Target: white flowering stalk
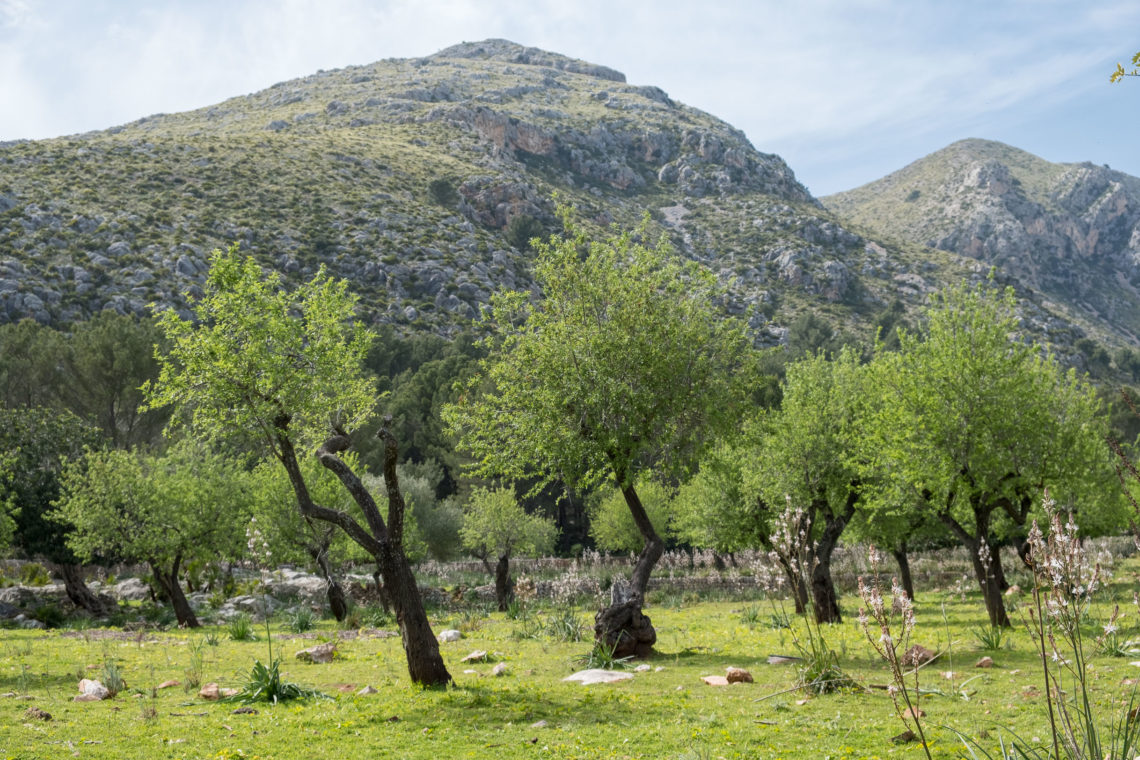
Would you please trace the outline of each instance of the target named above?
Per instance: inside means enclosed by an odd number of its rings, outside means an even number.
[[[897,714],[908,730],[912,731],[920,740],[927,757],[931,757],[920,718],[919,701],[919,669],[917,665],[908,672],[904,672],[903,661],[916,623],[913,603],[896,578],[892,578],[890,605],[884,601],[878,579],[878,570],[882,556],[873,545],[868,553],[873,576],[868,583],[861,575],[858,580],[858,590],[864,606],[859,609],[858,622],[871,646],[888,665],[893,679],[887,690]],[[908,687],[907,675],[913,675],[913,686]]]
[[[1043,508],[1050,528],[1047,536],[1034,520],[1027,538],[1030,548],[1028,559],[1034,578],[1034,606],[1029,612],[1027,626],[1037,645],[1043,670],[1054,755],[1083,758],[1124,757],[1117,754],[1121,746],[1134,748],[1140,729],[1135,711],[1126,711],[1123,719],[1110,723],[1110,741],[1108,747],[1103,746],[1093,711],[1087,676],[1088,662],[1080,623],[1088,611],[1094,594],[1102,584],[1103,576],[1099,562],[1090,559],[1078,534],[1079,529],[1071,514],[1063,516],[1046,490],[1043,499]],[[1100,647],[1114,640],[1120,626],[1120,610],[1117,604],[1096,642]]]

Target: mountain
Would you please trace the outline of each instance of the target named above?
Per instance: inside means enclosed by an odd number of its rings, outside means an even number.
[[[492,291],[531,288],[528,239],[557,229],[554,196],[573,205],[590,224],[634,226],[647,212],[684,255],[706,262],[732,287],[724,310],[747,315],[760,345],[782,342],[796,318],[810,310],[838,329],[867,339],[876,316],[889,307],[913,310],[932,289],[965,277],[983,277],[986,267],[955,254],[881,240],[842,222],[807,192],[781,157],[757,151],[739,130],[710,115],[675,101],[657,87],[631,85],[614,69],[497,39],[458,45],[424,58],[391,60],[316,74],[187,113],[154,115],[111,129],[63,138],[0,144],[0,322],[28,316],[61,328],[101,310],[146,313],[151,303],[188,313],[188,297],[200,293],[210,250],[236,242],[265,265],[297,280],[324,266],[350,281],[362,300],[362,317],[372,323],[452,334],[480,314]],[[1068,344],[1084,333],[1064,315],[1027,300],[1026,323],[1047,340]]]
[[[1073,314],[1075,318],[1115,335],[1115,340],[1136,344],[1140,327],[1140,179],[1091,163],[1055,164],[999,142],[971,139],[957,142],[875,182],[822,199],[825,205],[843,218],[883,236],[964,255],[1000,269]]]

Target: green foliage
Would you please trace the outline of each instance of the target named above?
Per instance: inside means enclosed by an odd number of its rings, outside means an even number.
[[[545,231],[541,223],[536,219],[528,215],[523,214],[515,217],[508,223],[505,232],[506,241],[514,248],[520,251],[525,252],[530,250],[535,239],[541,239]]]
[[[932,508],[973,524],[973,508],[1018,512],[1027,510],[1044,484],[1064,502],[1082,505],[1088,526],[1096,532],[1120,526],[1123,515],[1105,488],[1111,479],[1104,414],[1092,388],[1072,372],[1064,373],[1051,356],[1043,356],[1040,348],[1017,340],[1017,307],[1012,292],[1000,293],[983,286],[959,286],[940,294],[928,312],[926,328],[920,333],[903,332],[900,353],[883,355],[876,363],[876,385],[884,394],[862,452],[885,504],[912,505],[917,495]]]
[[[644,540],[633,519],[623,495],[619,490],[610,488],[605,490],[590,512],[590,533],[599,548],[609,551],[638,552],[644,544]],[[658,535],[664,536],[670,531],[673,506],[673,494],[668,487],[648,476],[640,479],[636,484],[636,491],[646,512]]]
[[[230,640],[240,642],[257,641],[257,636],[254,630],[252,619],[247,613],[241,613],[234,617],[227,625],[227,633]]]
[[[430,197],[433,202],[446,208],[453,208],[459,201],[459,195],[451,181],[445,178],[437,178],[430,181],[428,185],[428,192]]]
[[[498,294],[493,301],[491,356],[481,362],[481,373],[457,404],[444,407],[444,418],[476,459],[479,473],[517,478],[536,474],[548,482],[558,477],[572,487],[589,487],[608,475],[629,486],[641,472],[654,467],[665,477],[687,470],[707,435],[730,424],[741,393],[735,373],[747,351],[741,325],[718,314],[712,300],[719,292],[714,275],[694,263],[678,258],[664,241],[647,243],[648,228],[591,241],[566,209],[561,210],[565,233],[537,246],[533,272],[544,298],[532,304],[525,293]]]
[[[169,404],[188,413],[195,432],[209,439],[229,438],[240,432],[276,449],[276,435],[282,431],[302,446],[315,445],[328,431],[331,422],[354,430],[375,404],[374,384],[360,369],[371,337],[361,324],[350,326],[356,299],[347,293],[347,282],[331,279],[322,268],[311,281],[289,292],[265,275],[254,259],[240,255],[235,244],[227,251],[214,250],[204,295],[196,305],[197,322],[186,321],[171,310],[161,313],[160,324],[170,343],[170,353],[162,358],[159,380],[145,386],[149,409]],[[287,433],[276,427],[284,421]]]
[[[478,556],[491,557],[526,555],[540,556],[552,550],[557,532],[553,522],[537,514],[526,514],[515,497],[513,489],[509,488],[485,489],[477,488],[472,491],[464,512],[463,526],[459,532],[464,545]]]
[[[289,630],[295,633],[304,633],[313,629],[316,623],[316,617],[312,610],[305,606],[301,606],[288,617],[288,626]]]
[[[68,527],[51,518],[52,504],[60,495],[61,472],[68,462],[83,455],[85,446],[95,446],[100,442],[97,432],[71,412],[42,407],[17,409],[0,409],[0,548],[12,542],[30,557],[41,556],[55,562],[74,563],[76,559],[67,542]]]
[[[970,630],[973,637],[979,648],[984,651],[997,651],[1001,650],[1003,646],[1011,646],[1011,640],[1009,632],[1003,628],[995,626],[978,626]]]
[[[1118,62],[1116,68],[1110,76],[1110,83],[1116,83],[1122,81],[1124,77],[1131,77],[1140,76],[1140,52],[1137,52],[1131,59],[1132,69],[1126,70],[1123,65]]]
[[[582,622],[576,610],[571,607],[565,607],[552,611],[546,619],[545,628],[546,635],[556,641],[563,642],[576,642],[582,639],[584,631]]]
[[[246,704],[265,702],[276,704],[280,702],[326,697],[320,692],[282,679],[279,670],[280,660],[272,659],[269,666],[265,666],[260,660],[256,661],[245,684],[237,694],[226,698],[226,701],[239,702]]]
[[[608,645],[602,641],[595,641],[594,645],[590,651],[577,658],[577,664],[586,669],[598,669],[613,670],[627,668],[633,656],[615,657],[618,644]]]
[[[244,527],[249,518],[247,477],[238,462],[192,441],[182,441],[160,455],[118,450],[89,450],[84,457],[65,465],[60,499],[55,503],[60,519],[73,526],[67,544],[82,558],[113,557],[122,561],[169,565],[196,557],[215,559],[222,557],[236,558],[241,552]]]

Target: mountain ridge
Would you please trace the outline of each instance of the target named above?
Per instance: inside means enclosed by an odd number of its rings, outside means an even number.
[[[807,310],[823,315],[838,331],[871,337],[875,315],[897,301],[914,312],[932,290],[965,278],[984,279],[988,268],[964,256],[878,239],[863,226],[848,225],[811,195],[780,156],[758,151],[740,130],[711,115],[672,100],[660,87],[630,85],[613,69],[498,39],[453,46],[423,58],[393,59],[309,75],[185,113],[153,115],[100,132],[0,146],[0,322],[29,316],[60,327],[105,309],[145,315],[153,304],[185,313],[204,281],[208,251],[236,241],[264,265],[293,280],[311,276],[322,264],[353,283],[366,322],[451,334],[478,317],[495,289],[532,289],[526,234],[557,232],[553,196],[571,204],[588,224],[633,226],[647,212],[683,255],[706,263],[730,288],[722,308],[748,319],[758,345],[776,345],[787,339],[789,325]],[[1068,346],[1092,325],[1030,300],[1024,306],[1026,327],[1047,342]]]

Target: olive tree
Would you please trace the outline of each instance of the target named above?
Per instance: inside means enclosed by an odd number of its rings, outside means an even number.
[[[505,611],[514,596],[509,564],[512,554],[544,554],[553,548],[557,531],[552,521],[538,514],[526,514],[511,488],[486,489],[477,487],[472,493],[464,511],[464,519],[460,534],[464,546],[483,562],[489,572],[490,557],[497,557],[494,571],[496,599],[500,611]]]
[[[741,325],[719,313],[714,304],[720,292],[715,276],[696,263],[679,258],[664,239],[649,241],[647,223],[634,231],[591,238],[562,208],[563,233],[536,243],[533,274],[542,297],[517,292],[497,294],[492,301],[490,352],[463,398],[443,410],[462,447],[475,457],[479,474],[517,479],[538,476],[543,484],[560,478],[569,488],[584,489],[608,479],[619,489],[644,542],[633,570],[628,598],[616,598],[610,608],[598,613],[596,635],[626,654],[647,654],[657,636],[641,611],[650,574],[664,550],[664,542],[650,520],[635,486],[640,475],[654,471],[667,477],[685,472],[695,460],[707,435],[731,423],[741,394],[737,370],[748,350]]]
[[[261,442],[281,464],[289,477],[300,516],[338,526],[375,560],[397,616],[412,681],[435,686],[452,681],[433,636],[403,545],[405,503],[396,476],[397,442],[386,425],[378,431],[384,446],[383,464],[388,506],[386,519],[356,471],[341,456],[352,444],[351,433],[371,414],[375,401],[374,384],[361,369],[371,336],[361,324],[351,322],[356,301],[347,291],[347,282],[334,280],[322,270],[310,281],[290,293],[274,277],[266,277],[254,259],[240,255],[236,248],[213,253],[203,296],[195,305],[197,322],[185,321],[172,311],[163,312],[159,322],[171,346],[156,382],[146,386],[149,406],[174,405],[174,422],[187,420],[195,434],[211,440],[238,432]],[[354,513],[315,501],[299,458],[314,452],[321,465],[337,476],[357,507]]]

